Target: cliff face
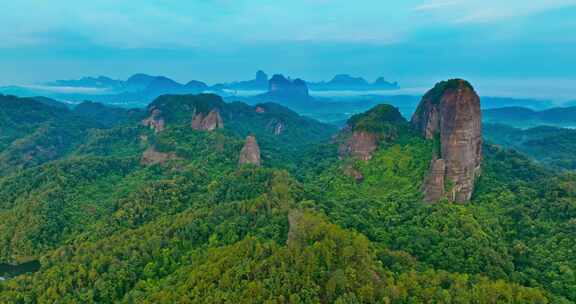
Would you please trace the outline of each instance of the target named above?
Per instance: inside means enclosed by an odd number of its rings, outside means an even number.
[[[433,159],[430,166],[429,172],[424,184],[425,192],[425,198],[424,198],[426,202],[433,202],[438,200],[444,196],[445,192],[445,185],[446,165],[444,159]]]
[[[218,110],[211,110],[206,116],[202,113],[196,113],[193,117],[191,124],[192,128],[196,130],[212,131],[216,129],[219,129],[224,127],[223,119],[222,119]]]
[[[378,140],[377,135],[366,131],[354,131],[350,137],[345,144],[341,145],[339,149],[339,154],[341,158],[349,155],[357,159],[367,161],[371,159],[373,154],[376,150],[378,146]]]
[[[389,105],[382,104],[375,107],[365,113],[356,115],[350,118],[345,129],[342,134],[346,139],[339,147],[339,154],[342,159],[348,155],[364,161],[370,160],[381,142],[393,142],[398,137],[402,129],[407,129],[407,122],[401,115],[397,108]]]
[[[259,166],[261,165],[260,150],[259,146],[254,136],[251,135],[247,137],[245,144],[240,153],[239,164],[250,164],[254,165]]]
[[[424,190],[426,201],[430,202],[439,201],[445,194],[450,201],[461,202],[469,201],[473,193],[475,181],[479,174],[482,158],[482,145],[480,99],[470,84],[463,80],[457,79],[439,83],[425,95],[412,119],[412,127],[427,139],[440,140],[440,151],[435,151],[434,157]],[[442,162],[444,163],[444,176],[441,178]],[[445,185],[451,185],[450,189],[446,189]],[[439,183],[443,184],[440,191]],[[448,193],[443,193],[445,188]]]
[[[268,130],[276,136],[281,136],[285,129],[285,125],[284,124],[281,120],[274,118],[270,120],[266,127],[267,131]]]
[[[163,117],[162,116],[162,112],[158,109],[152,109],[150,112],[150,117],[142,121],[142,124],[152,129],[157,133],[159,133],[164,130],[165,126],[165,121]]]

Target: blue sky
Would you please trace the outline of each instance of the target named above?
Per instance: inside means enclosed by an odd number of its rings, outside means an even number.
[[[576,0],[411,0],[397,1],[367,0],[155,0],[100,0],[96,1],[40,0],[1,1],[3,13],[0,30],[0,84],[27,83],[100,74],[123,78],[137,72],[166,75],[182,81],[193,79],[215,82],[251,78],[256,68],[316,80],[344,72],[374,78],[380,75],[412,85],[448,77],[465,77],[481,79],[576,79]]]

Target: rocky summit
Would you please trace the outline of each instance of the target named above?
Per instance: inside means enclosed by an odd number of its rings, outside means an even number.
[[[461,202],[470,201],[474,188],[475,181],[479,174],[482,158],[482,145],[480,99],[470,84],[460,78],[438,83],[432,90],[426,93],[412,118],[411,123],[414,129],[427,139],[437,141],[438,147],[434,153],[428,177],[424,186],[425,200],[429,202],[435,202],[445,197],[450,201]]]
[[[249,164],[257,166],[261,165],[260,149],[255,136],[249,135],[246,139],[245,144],[240,153],[239,164]]]
[[[343,140],[339,148],[339,153],[341,159],[349,155],[357,159],[366,161],[371,159],[373,154],[377,149],[381,142],[391,142],[395,140],[407,123],[400,113],[397,108],[389,105],[381,104],[365,113],[359,114],[354,116],[349,119],[346,127],[343,131],[340,136]]]

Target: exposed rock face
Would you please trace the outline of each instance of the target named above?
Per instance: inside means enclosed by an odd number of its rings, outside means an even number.
[[[259,166],[261,165],[260,150],[259,146],[254,136],[251,135],[247,137],[245,144],[240,153],[239,164],[250,164],[254,165]]]
[[[166,153],[157,151],[154,146],[150,146],[143,154],[140,163],[142,164],[140,165],[148,166],[158,164],[163,164],[168,161],[170,160],[177,159],[177,156],[173,153]]]
[[[355,131],[349,139],[343,144],[339,148],[339,154],[341,158],[343,158],[349,155],[357,159],[367,161],[371,159],[373,154],[376,150],[378,146],[378,140],[377,135],[366,131]]]
[[[424,184],[425,192],[425,202],[434,202],[438,200],[444,196],[445,188],[444,190],[445,184],[446,165],[444,159],[432,159],[431,164],[428,175]]]
[[[142,121],[142,124],[154,130],[156,132],[154,133],[159,133],[165,129],[165,121],[163,117],[162,116],[161,117],[162,113],[159,109],[152,109],[150,113],[150,117]]]
[[[223,121],[218,110],[211,110],[206,116],[202,113],[196,113],[193,117],[191,125],[193,129],[198,130],[211,131],[225,127]]]
[[[462,202],[469,201],[473,193],[475,181],[479,174],[482,158],[482,145],[480,99],[470,84],[463,80],[457,79],[439,83],[425,95],[412,119],[412,126],[427,139],[440,139],[440,151],[435,151],[434,160],[424,189],[426,201],[433,202],[442,198],[446,183],[450,183],[451,188],[446,194],[449,201]],[[444,162],[444,173],[443,182],[440,177],[442,169],[442,162]],[[444,184],[440,192],[437,183],[441,182]]]
[[[371,159],[381,142],[391,143],[397,139],[402,130],[408,129],[408,125],[405,119],[403,118],[398,109],[390,105],[381,104],[364,113],[355,115],[350,118],[347,123],[347,127],[341,133],[345,139],[344,143],[340,144],[339,151],[340,158],[344,158],[349,155],[357,159],[366,161]]]
[[[275,119],[272,119],[268,124],[266,128],[277,136],[279,136],[284,132],[285,128],[285,126],[283,122],[279,120]]]

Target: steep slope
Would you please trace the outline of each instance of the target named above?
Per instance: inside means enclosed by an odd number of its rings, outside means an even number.
[[[433,202],[440,200],[446,194],[449,200],[459,202],[469,201],[472,196],[476,179],[479,175],[482,158],[482,145],[480,99],[470,84],[463,80],[456,79],[438,83],[432,90],[426,93],[412,118],[411,123],[414,128],[428,140],[435,140],[439,142],[439,151],[434,151],[429,177],[424,189],[426,201]]]
[[[397,139],[401,133],[406,132],[408,128],[407,122],[396,108],[389,105],[379,105],[365,113],[355,115],[348,120],[346,128],[341,132],[340,136],[344,141],[340,146],[339,153],[342,158],[350,155],[355,158],[363,160],[370,160],[373,154],[381,143],[390,143]]]
[[[16,263],[38,260],[41,265],[37,272],[15,276],[0,272],[9,279],[0,282],[0,303],[229,303],[233,302],[330,303],[568,303],[576,301],[576,283],[572,271],[576,266],[574,230],[576,176],[553,174],[518,154],[486,145],[483,170],[470,204],[424,204],[422,188],[437,143],[411,128],[394,107],[382,105],[349,120],[349,128],[331,141],[325,126],[272,103],[251,106],[241,103],[225,104],[215,95],[164,96],[156,100],[138,122],[92,131],[71,155],[0,179],[0,263]],[[354,132],[366,132],[378,141],[369,158],[358,157],[353,153],[338,156],[339,145],[346,145]],[[251,156],[256,149],[245,141],[250,134],[256,138],[262,157],[262,166],[239,165],[243,147]],[[218,113],[223,125],[219,128],[192,129],[192,120],[199,114]],[[141,124],[151,117],[164,123],[162,131]],[[152,164],[141,160],[152,154],[170,156]],[[360,180],[345,173],[351,168],[363,176]],[[298,179],[283,169],[287,160]]]
[[[99,123],[79,117],[66,108],[33,98],[22,98],[0,95],[0,176],[19,170],[35,166],[53,160],[58,159],[71,152],[83,139],[90,128],[101,127]]]
[[[240,157],[239,162],[240,165],[248,164],[257,166],[261,165],[260,149],[255,137],[253,136],[248,136],[244,145],[240,153]]]
[[[258,140],[261,150],[263,163],[269,166],[283,167],[287,169],[294,169],[296,159],[315,144],[329,140],[332,135],[336,133],[336,127],[303,117],[288,109],[276,104],[269,103],[252,106],[238,102],[226,103],[217,95],[204,94],[200,95],[167,95],[159,98],[148,106],[149,117],[143,123],[157,131],[172,126],[187,125],[193,129],[200,130],[211,130],[222,129],[224,132],[243,139],[250,135],[254,135]]]
[[[335,146],[318,149],[307,163],[311,172],[305,179],[305,189],[314,199],[319,209],[326,213],[335,224],[361,232],[373,243],[397,252],[381,252],[381,262],[391,267],[415,269],[415,264],[421,263],[436,270],[482,275],[527,286],[538,286],[550,292],[551,301],[568,301],[576,297],[569,290],[575,286],[572,280],[563,278],[560,268],[545,266],[553,264],[571,269],[576,260],[564,257],[576,243],[564,229],[569,226],[576,214],[574,208],[576,175],[557,176],[515,152],[485,145],[482,174],[475,184],[475,191],[469,204],[425,204],[422,190],[430,169],[429,165],[434,152],[439,150],[439,142],[425,139],[420,133],[402,132],[396,140],[380,145],[373,151],[369,160],[332,157],[329,163],[323,162],[328,150],[338,150]],[[559,242],[564,243],[551,250],[545,248]],[[525,228],[533,222],[535,230]],[[542,234],[536,231],[544,228]]]

